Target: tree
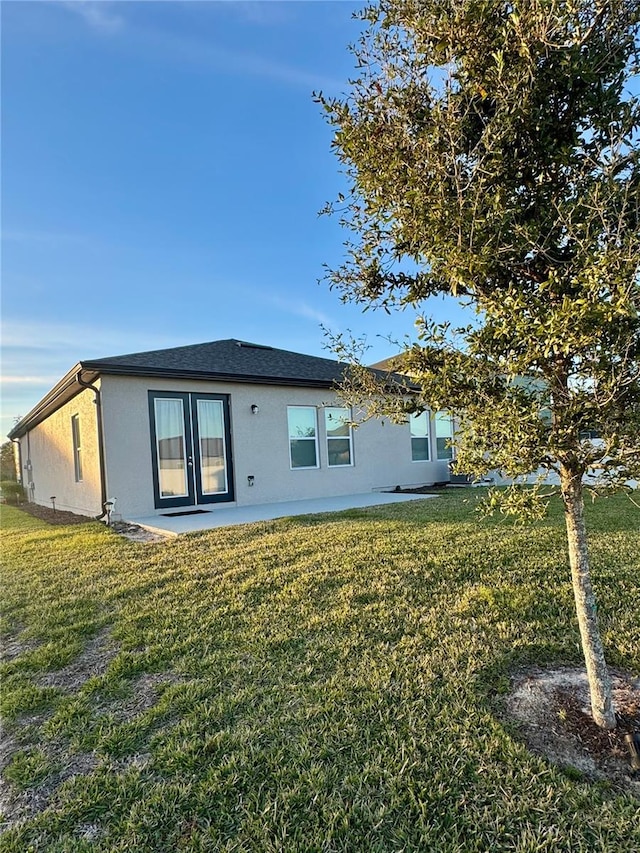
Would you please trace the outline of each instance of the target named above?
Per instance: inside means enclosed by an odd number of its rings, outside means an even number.
[[[384,307],[411,307],[418,313],[416,342],[408,344],[397,365],[420,389],[410,402],[397,395],[384,405],[397,413],[434,407],[454,410],[461,424],[455,438],[458,469],[480,475],[497,467],[513,477],[542,469],[558,473],[564,506],[572,581],[595,722],[607,729],[617,725],[591,581],[582,495],[588,481],[597,489],[618,488],[640,474],[640,154],[638,144],[640,105],[627,86],[638,65],[639,0],[381,0],[361,13],[366,28],[353,50],[359,70],[348,97],[333,99],[317,96],[335,130],[333,145],[350,184],[349,194],[339,197],[342,223],[352,232],[343,266],[329,273],[330,285],[339,288],[343,300]],[[429,297],[450,294],[475,311],[473,321],[461,330],[434,323],[421,314]],[[540,484],[529,490],[513,488],[489,500],[506,512],[540,512],[546,498]]]
[[[14,481],[17,479],[16,460],[16,450],[13,442],[8,441],[0,444],[0,481]]]

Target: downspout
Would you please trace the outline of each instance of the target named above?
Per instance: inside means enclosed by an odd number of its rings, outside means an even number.
[[[94,517],[97,521],[103,518],[107,515],[106,502],[107,504],[106,478],[104,444],[102,417],[102,409],[100,389],[82,379],[82,371],[80,370],[76,375],[76,380],[79,385],[94,392],[95,398],[94,402],[96,406],[97,431],[98,453],[100,474],[101,502],[102,512],[98,515]]]
[[[35,489],[33,486],[33,471],[31,459],[30,440],[30,429],[25,433],[27,446],[27,458],[26,462],[27,478],[27,486],[28,502],[30,503],[35,501]]]

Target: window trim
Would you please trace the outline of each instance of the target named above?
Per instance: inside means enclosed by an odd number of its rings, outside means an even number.
[[[75,482],[79,483],[83,481],[82,446],[80,426],[80,417],[78,412],[71,416],[72,444],[73,450],[74,472]]]
[[[314,405],[287,405],[287,429],[289,452],[289,462],[291,471],[308,470],[316,470],[320,468],[320,462],[318,436],[318,426],[317,407]],[[316,464],[312,466],[294,466],[292,455],[292,440],[303,441],[311,441],[312,437],[297,437],[291,435],[291,429],[289,419],[289,412],[294,409],[308,409],[313,411],[314,415],[314,434],[313,439],[314,443]]]
[[[325,434],[327,449],[327,468],[339,468],[354,467],[353,430],[350,423],[351,417],[351,411],[349,407],[341,406],[324,406],[324,420]],[[348,432],[347,436],[329,436],[327,421],[328,411],[332,409],[346,413]],[[344,441],[347,437],[349,444],[349,463],[332,464],[330,460],[329,446],[331,441]]]
[[[446,410],[440,410],[434,415],[435,427],[435,440],[436,460],[442,462],[452,462],[455,458],[455,449],[452,444],[455,433],[453,416],[447,413]],[[450,431],[447,436],[438,435],[438,416],[448,419]],[[438,447],[438,439],[443,439],[450,442],[449,446],[444,450],[451,455],[441,456]]]
[[[411,463],[418,463],[431,462],[432,449],[431,446],[432,436],[430,412],[426,410],[418,414],[412,414],[410,417],[409,422],[411,445]],[[414,444],[414,439],[419,439],[424,440],[426,437],[428,455],[426,459],[418,459],[414,458],[413,450]],[[426,419],[427,432],[426,436],[413,435],[412,428],[412,419],[416,419],[424,415]]]

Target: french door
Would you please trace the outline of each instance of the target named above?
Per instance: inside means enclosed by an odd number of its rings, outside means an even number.
[[[233,473],[232,469],[228,395],[149,391],[149,401],[155,504],[156,508],[188,506],[234,500]]]

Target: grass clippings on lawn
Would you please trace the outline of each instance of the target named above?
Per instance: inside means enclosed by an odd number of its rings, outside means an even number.
[[[562,767],[528,747],[522,725],[504,715],[515,672],[582,666],[559,504],[548,519],[525,529],[473,515],[474,489],[443,493],[441,499],[207,531],[156,544],[132,543],[99,524],[52,527],[10,508],[3,508],[4,595],[1,631],[15,653],[2,664],[2,710],[11,746],[3,771],[10,810],[0,840],[1,853],[96,851],[311,853],[383,853],[387,851],[635,853],[640,849],[640,804],[630,787]],[[607,656],[614,670],[639,675],[640,620],[635,603],[640,539],[638,510],[622,498],[588,508],[595,583]],[[555,706],[556,719],[571,726],[572,715]]]

